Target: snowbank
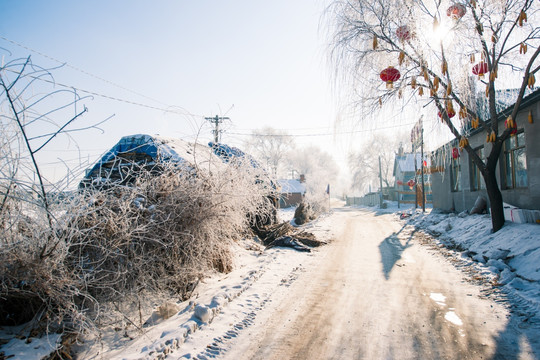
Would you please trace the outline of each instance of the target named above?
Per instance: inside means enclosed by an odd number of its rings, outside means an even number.
[[[411,217],[407,220],[409,224],[424,230],[437,238],[440,243],[461,252],[461,256],[475,261],[489,269],[495,276],[497,284],[512,298],[526,307],[531,315],[538,313],[540,306],[540,226],[536,224],[522,224],[507,222],[501,230],[495,233],[491,232],[491,220],[489,215],[469,215],[465,212],[458,214],[444,214],[436,210],[423,213],[417,210],[416,212],[411,212]]]

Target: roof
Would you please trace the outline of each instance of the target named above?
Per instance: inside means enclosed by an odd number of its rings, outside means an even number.
[[[396,155],[394,167],[394,175],[396,175],[396,169],[399,168],[401,172],[415,172],[415,157],[416,159],[417,168],[420,169],[421,165],[422,158],[420,153],[406,153],[402,155]],[[431,161],[427,155],[428,154],[424,154],[424,159],[427,163],[427,167],[431,165]]]
[[[278,182],[280,189],[280,193],[299,193],[304,194],[306,191],[306,187],[305,183],[301,183],[299,180],[293,179],[281,179],[276,181]]]

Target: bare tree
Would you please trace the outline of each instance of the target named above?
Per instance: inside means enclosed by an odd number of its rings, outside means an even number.
[[[357,151],[349,153],[348,162],[352,174],[353,188],[359,190],[364,190],[370,184],[379,184],[379,156],[381,160],[381,166],[382,180],[385,186],[389,187],[392,181],[393,175],[393,169],[395,157],[401,144],[403,144],[407,141],[405,135],[388,136],[383,134],[378,133],[371,137],[369,142],[365,144]]]
[[[274,129],[270,127],[266,127],[259,130],[254,130],[252,134],[246,142],[245,141],[246,150],[271,170],[273,176],[277,177],[285,158],[287,152],[294,148],[294,139],[285,132]]]
[[[535,79],[534,74],[539,70],[540,36],[538,16],[538,2],[531,0],[511,0],[489,1],[478,0],[449,2],[440,0],[431,2],[420,0],[395,1],[389,0],[336,0],[327,8],[333,45],[331,55],[338,79],[353,86],[356,103],[362,105],[365,111],[372,112],[391,100],[397,103],[400,97],[409,107],[415,104],[432,107],[434,113],[439,113],[442,121],[478,167],[485,181],[491,209],[493,231],[498,231],[504,224],[502,196],[496,177],[496,168],[503,144],[515,129],[516,116],[527,87],[533,87]],[[497,106],[500,99],[498,90],[511,87],[519,88],[517,98],[510,113],[501,115],[508,118],[506,130],[498,131],[499,114]],[[486,134],[488,142],[486,160],[482,160],[468,143],[468,135],[477,127]],[[479,78],[471,77],[471,62],[476,63],[472,69]],[[480,89],[484,101],[480,101],[476,88]],[[479,104],[487,102],[486,112]],[[451,118],[459,112],[459,119]],[[423,95],[430,99],[422,102]],[[400,68],[400,75],[395,71]],[[381,82],[379,76],[387,83]]]

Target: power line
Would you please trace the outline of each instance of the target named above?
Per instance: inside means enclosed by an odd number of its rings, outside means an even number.
[[[54,84],[86,93],[92,95],[115,101],[121,102],[160,111],[177,114],[198,117],[204,117],[201,115],[193,114],[184,108],[179,106],[171,106],[161,101],[125,87],[116,83],[93,74],[89,72],[69,64],[69,63],[61,61],[53,57],[4,37],[0,35],[0,38],[10,43],[46,58],[91,77],[99,80],[113,86],[129,92],[168,107],[166,108],[162,108],[120,98],[102,94],[95,92],[78,88],[48,80],[34,77],[33,78]],[[177,107],[184,112],[182,112],[175,110],[170,110],[171,107]]]
[[[116,83],[93,74],[63,61],[61,61],[53,57],[31,48],[14,41],[6,38],[0,35],[0,38],[12,44],[25,49],[67,67],[82,73],[86,75],[104,82],[108,84],[142,97],[153,101],[158,103],[162,105],[168,106],[168,104],[164,103],[159,100],[155,99],[143,94],[125,87]]]
[[[412,123],[407,123],[395,125],[394,126],[382,127],[371,129],[356,130],[343,132],[316,133],[312,134],[268,134],[246,133],[242,133],[228,132],[228,134],[233,135],[244,136],[267,137],[285,136],[302,137],[313,137],[324,136],[345,135],[350,134],[371,132],[375,131],[392,129],[400,127],[410,126],[415,124],[415,122],[410,122]],[[283,131],[287,131],[285,128]]]

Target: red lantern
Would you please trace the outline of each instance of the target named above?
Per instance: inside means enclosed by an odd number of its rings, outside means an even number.
[[[386,82],[387,88],[388,89],[394,88],[393,87],[393,82],[398,80],[400,77],[400,71],[391,66],[389,66],[389,67],[385,69],[380,73],[380,77],[382,81]]]
[[[465,15],[466,11],[466,7],[462,4],[457,3],[459,4],[454,4],[450,6],[447,10],[447,16],[451,17],[452,19],[457,20],[461,18]]]
[[[459,158],[460,154],[459,156],[459,151],[455,146],[452,150],[452,155],[453,159],[455,159]]]
[[[449,118],[451,118],[455,116],[456,114],[454,110],[452,109],[448,109],[447,111],[446,109]],[[442,115],[440,111],[438,113],[439,118],[440,117],[442,117]]]
[[[474,65],[472,70],[473,74],[477,75],[480,77],[478,78],[483,78],[484,74],[485,74],[489,71],[488,68],[488,64],[485,62],[481,62],[475,65]]]
[[[397,185],[403,185],[403,181],[399,180],[397,181]]]
[[[411,34],[407,25],[403,25],[403,26],[398,27],[396,31],[396,34],[399,40],[403,42],[407,41],[411,39]]]
[[[411,188],[415,185],[415,181],[412,179],[410,179],[407,183],[407,185]]]

